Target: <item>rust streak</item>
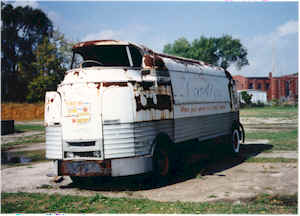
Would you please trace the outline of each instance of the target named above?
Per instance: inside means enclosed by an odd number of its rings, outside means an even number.
[[[82,42],[78,43],[73,46],[73,49],[75,49],[79,47],[86,46],[90,46],[98,44],[96,43],[107,42],[119,42],[115,40],[92,40],[94,41],[90,41]]]
[[[154,57],[149,55],[145,55],[144,58],[144,64],[149,67],[153,67],[156,66],[158,70],[167,71],[168,71],[168,68],[166,67],[164,62],[162,58],[158,55],[154,55]]]
[[[104,82],[103,85],[103,87],[117,86],[124,87],[128,86],[128,83],[126,82]]]
[[[153,64],[153,57],[152,57],[149,55],[145,55],[144,60],[145,65],[151,67],[155,66]]]
[[[154,65],[158,67],[156,68],[159,70],[165,71],[168,71],[168,68],[166,67],[164,62],[162,58],[157,55],[155,55],[154,60]]]
[[[96,84],[96,88],[99,90],[101,86],[101,83],[94,83]]]
[[[59,167],[60,175],[81,176],[110,176],[111,174],[111,162],[110,160],[98,161],[75,161],[69,160],[71,161],[62,161],[59,163]],[[89,169],[85,168],[89,167]]]

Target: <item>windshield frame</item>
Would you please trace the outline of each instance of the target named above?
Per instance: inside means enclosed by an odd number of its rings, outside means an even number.
[[[77,68],[85,68],[96,67],[115,68],[142,68],[143,66],[142,62],[144,54],[142,50],[138,47],[133,45],[118,45],[111,44],[107,45],[95,45],[89,46],[77,47],[72,49],[72,59],[70,67],[71,70]],[[113,46],[125,47],[127,58],[129,64],[127,65],[101,65],[96,66],[82,67],[82,63],[85,61],[90,60],[95,60],[87,58],[86,60],[81,61],[79,65],[75,65],[75,59],[76,55],[80,55],[83,59],[83,55],[78,51],[85,49],[86,48],[88,49],[92,47],[105,47],[103,46],[108,46],[115,47]],[[101,57],[97,60],[101,63]],[[134,57],[132,51],[134,51]]]

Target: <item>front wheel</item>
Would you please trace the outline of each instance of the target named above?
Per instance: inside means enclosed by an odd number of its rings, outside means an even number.
[[[155,176],[159,178],[162,178],[167,177],[170,171],[170,161],[169,154],[167,150],[162,148],[157,148],[154,153],[153,160],[153,171]]]

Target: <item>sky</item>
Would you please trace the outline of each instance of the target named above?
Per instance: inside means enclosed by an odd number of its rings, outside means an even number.
[[[254,76],[268,76],[269,72],[273,71],[273,76],[279,76],[298,72],[298,2],[270,2],[266,0],[259,2],[255,1],[235,2],[227,0],[223,2],[183,2],[162,2],[158,1],[148,2],[142,1],[126,2],[78,1],[10,1],[15,7],[27,5],[43,10],[53,22],[54,26],[70,40],[78,41],[108,39],[123,40],[142,44],[155,51],[162,52],[164,45],[171,43],[183,36],[190,42],[203,36],[210,37],[220,37],[224,35],[230,35],[240,40],[248,52],[249,65],[239,70],[233,65],[228,69],[233,75]]]

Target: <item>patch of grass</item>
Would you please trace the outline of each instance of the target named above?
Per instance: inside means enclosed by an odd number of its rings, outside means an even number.
[[[294,130],[276,132],[247,132],[246,134],[246,138],[249,139],[267,139],[269,140],[269,144],[273,145],[272,151],[273,150],[297,150],[298,148],[298,129]]]
[[[252,158],[248,158],[245,162],[256,163],[298,163],[298,159],[284,158],[258,158],[250,157]]]
[[[39,134],[33,135],[22,137],[17,141],[11,142],[6,143],[1,145],[1,150],[4,151],[14,146],[21,145],[28,145],[38,143],[45,142],[45,137],[43,133]]]
[[[287,118],[291,119],[294,118],[298,118],[298,107],[292,106],[287,106],[289,107],[283,106],[267,106],[265,107],[260,107],[244,108],[240,110],[240,116],[243,117],[248,117],[267,118]]]
[[[35,193],[20,193],[2,193],[1,205],[2,207],[2,213],[153,213],[151,214],[160,213],[158,214],[173,213],[181,214],[188,213],[192,214],[209,213],[220,213],[227,214],[231,213],[240,214],[248,213],[253,214],[258,214],[262,213],[269,214],[297,214],[297,194],[288,196],[263,194],[244,201],[237,205],[233,205],[233,201],[221,201],[197,203],[193,202],[159,202],[146,199],[116,198],[109,198],[98,194],[94,196],[90,197],[63,195],[53,194],[54,195]],[[31,204],[35,202],[35,206]]]
[[[36,124],[16,124],[15,126],[15,130],[18,131],[26,132],[27,131],[44,131],[45,129],[46,128],[42,125]]]

